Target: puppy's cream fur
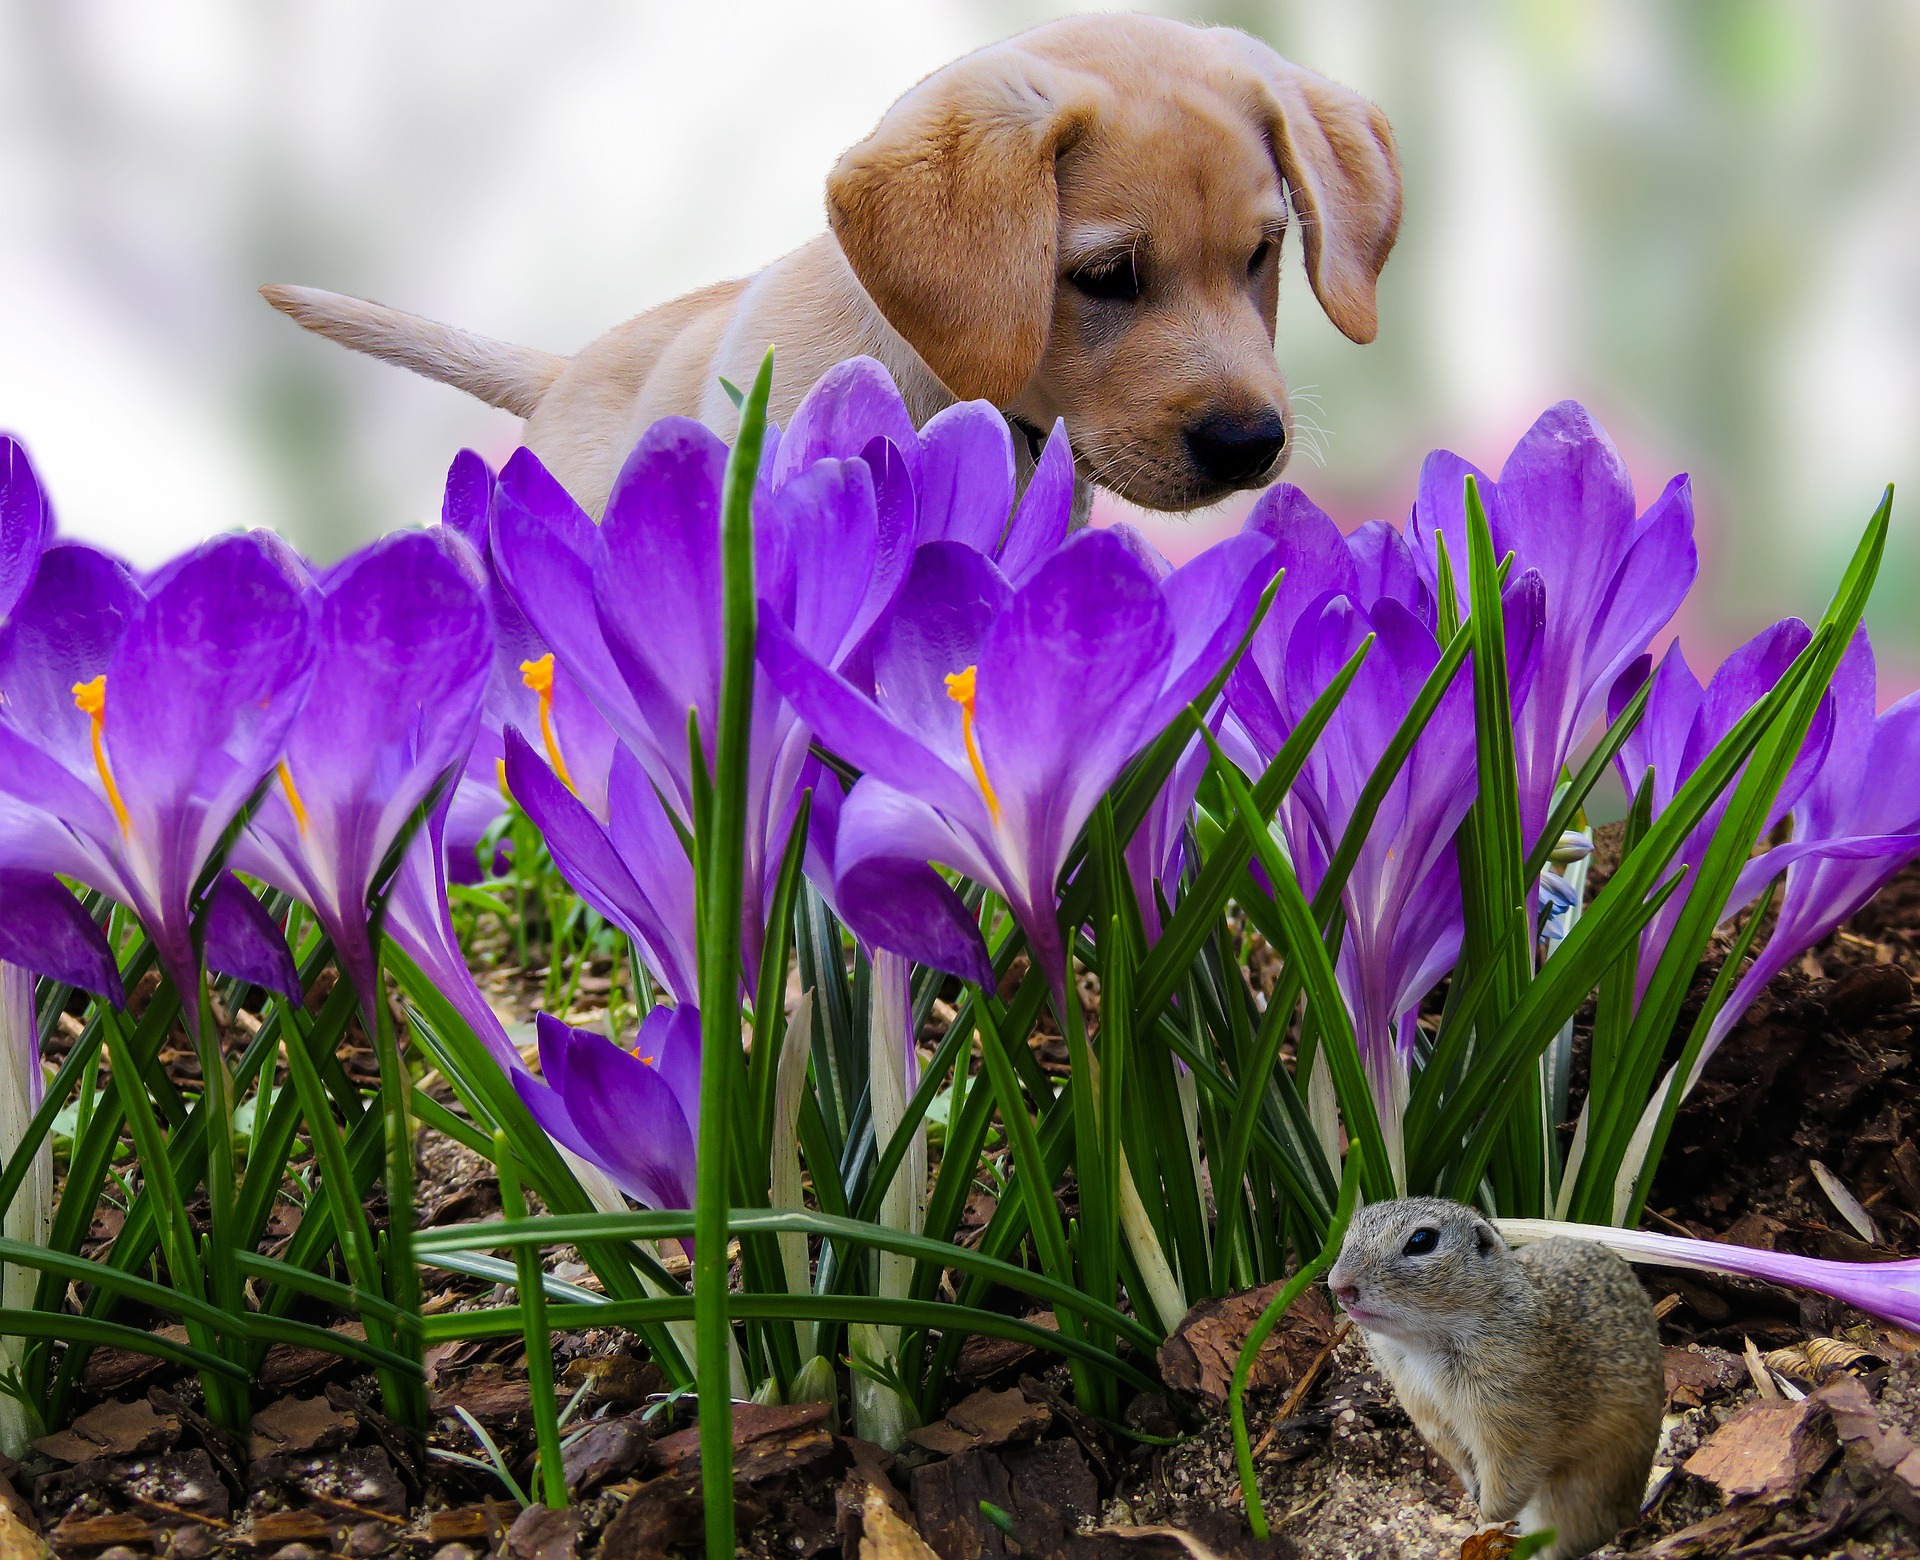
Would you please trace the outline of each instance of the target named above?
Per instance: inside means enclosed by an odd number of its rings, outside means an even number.
[[[1309,282],[1332,322],[1357,343],[1376,334],[1375,284],[1397,231],[1401,201],[1397,159],[1386,119],[1360,96],[1288,62],[1247,34],[1140,16],[1070,16],[967,56],[928,77],[895,104],[870,136],[842,157],[826,184],[830,230],[753,276],[717,284],[641,314],[568,357],[498,343],[361,300],[299,287],[263,287],[267,300],[310,330],[457,387],[527,419],[526,442],[586,507],[598,514],[625,454],[650,422],[673,413],[694,416],[730,435],[735,415],[718,379],[748,383],[769,345],[777,347],[771,414],[780,421],[833,362],[868,353],[890,369],[917,424],[958,399],[987,399],[1032,429],[1064,419],[1080,477],[1154,509],[1188,509],[1275,478],[1291,443],[1265,468],[1224,479],[1195,453],[1194,429],[1288,423],[1287,391],[1273,352],[1280,238],[1291,211],[1301,231]],[[1119,299],[1087,278],[1135,277],[1138,296]]]

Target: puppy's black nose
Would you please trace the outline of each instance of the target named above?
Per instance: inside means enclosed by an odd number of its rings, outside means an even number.
[[[1278,414],[1269,409],[1251,418],[1220,414],[1210,416],[1187,430],[1184,436],[1195,464],[1205,476],[1220,483],[1237,483],[1258,476],[1273,466],[1284,446],[1286,438],[1285,426]]]

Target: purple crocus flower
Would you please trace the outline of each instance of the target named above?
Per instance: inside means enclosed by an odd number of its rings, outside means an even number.
[[[1825,1294],[1900,1327],[1920,1332],[1920,1259],[1880,1263],[1832,1261],[1708,1240],[1691,1239],[1638,1230],[1546,1220],[1496,1220],[1503,1236],[1516,1243],[1565,1235],[1602,1244],[1633,1263],[1736,1275]]]
[[[72,894],[51,873],[0,869],[0,960],[118,1001],[122,992],[117,967],[105,937]],[[0,434],[0,624],[10,623],[34,582],[53,529],[51,509],[23,446]],[[0,841],[19,829],[31,832],[42,822],[35,813],[0,798]],[[37,1107],[42,1084],[35,1043],[23,1060],[32,1095],[30,1108]],[[20,1034],[34,1035],[30,1020]],[[31,1020],[31,993],[28,989],[28,1016]]]
[[[1249,773],[1258,774],[1369,634],[1375,642],[1278,812],[1302,888],[1316,891],[1387,746],[1441,657],[1431,606],[1403,542],[1390,527],[1370,526],[1349,540],[1298,490],[1283,488],[1265,496],[1249,518],[1248,529],[1272,537],[1287,577],[1229,684],[1230,741],[1222,744]],[[1348,925],[1336,970],[1397,1170],[1400,1145],[1396,1125],[1405,1106],[1418,1003],[1457,959],[1464,923],[1453,837],[1475,796],[1473,685],[1464,671],[1451,685],[1385,796],[1341,893]],[[1503,600],[1514,701],[1524,699],[1536,668],[1542,592],[1538,576],[1528,572],[1509,582]]]
[[[1495,483],[1455,454],[1435,450],[1424,463],[1407,534],[1426,581],[1437,589],[1438,535],[1444,535],[1458,590],[1466,591],[1465,478],[1475,477],[1488,517],[1496,558],[1514,553],[1514,570],[1539,573],[1546,597],[1538,670],[1530,695],[1515,711],[1514,744],[1523,831],[1530,849],[1543,828],[1567,758],[1596,719],[1615,680],[1672,618],[1697,572],[1689,479],[1675,476],[1650,506],[1638,516],[1630,475],[1606,433],[1580,405],[1568,400],[1549,409],[1519,441]]]
[[[62,543],[46,550],[32,586],[0,636],[0,789],[13,797],[0,830],[0,863],[15,869],[58,872],[93,885],[139,915],[196,1028],[200,956],[196,943],[197,891],[232,821],[269,775],[312,675],[314,624],[306,587],[281,548],[251,534],[211,541],[179,561],[149,595],[119,562],[89,548]],[[257,913],[247,925],[263,939],[280,935]]]
[[[596,904],[637,933],[664,966],[669,942],[692,947],[691,900],[686,870],[650,847],[673,836],[672,820],[651,815],[655,787],[684,825],[690,819],[692,787],[687,731],[691,714],[711,754],[721,664],[720,489],[728,451],[711,432],[687,420],[668,419],[648,429],[616,482],[603,525],[595,529],[529,454],[518,453],[503,474],[494,507],[495,550],[504,580],[565,673],[588,693],[636,762],[610,783],[607,817],[585,830],[560,791],[535,777],[515,794],[544,832],[570,882],[595,884]],[[769,454],[756,502],[757,577],[763,620],[779,623],[829,665],[841,665],[857,651],[904,574],[911,510],[898,504],[899,485],[876,482],[865,460],[825,458],[793,468],[790,463],[809,443],[810,407],[804,402],[792,433]],[[810,765],[807,731],[772,688],[756,689],[750,744],[743,949],[745,969],[757,968],[767,901]],[[643,898],[619,907],[602,891],[624,879],[645,891]],[[669,987],[684,988],[692,968],[660,971]],[[524,771],[509,745],[509,782]],[[673,633],[659,632],[663,612],[672,615]],[[681,915],[681,925],[648,926]]]
[[[417,809],[459,768],[472,740],[489,666],[491,637],[478,562],[467,545],[447,531],[403,532],[376,542],[330,573],[319,619],[317,672],[300,714],[288,732],[276,779],[235,848],[235,865],[297,897],[313,908],[370,1015],[378,999],[377,960],[368,913],[377,875]]]
[[[542,1080],[520,1071],[513,1074],[514,1085],[544,1131],[575,1154],[605,1171],[620,1189],[648,1208],[670,1210],[694,1206],[701,1056],[699,1011],[687,1003],[672,1008],[656,1007],[645,1017],[630,1049],[595,1031],[573,1029],[545,1012],[536,1017]]]
[[[1746,869],[1732,900],[1745,904],[1784,869],[1785,890],[1770,938],[1716,1016],[1689,1083],[1772,978],[1861,907],[1920,851],[1920,715],[1920,694],[1911,695],[1876,717],[1876,669],[1871,647],[1863,627],[1840,662],[1833,686],[1835,724],[1823,762],[1794,806],[1790,841],[1757,857]]]
[[[1065,541],[1071,519],[1073,463],[1064,425],[1057,421],[1016,508],[1014,447],[1006,418],[987,401],[962,402],[941,411],[918,430],[885,367],[871,357],[855,357],[831,367],[801,401],[769,467],[775,487],[819,460],[861,458],[872,469],[882,508],[909,506],[910,522],[902,533],[914,546],[940,540],[957,541],[991,558],[1016,587]]]
[[[951,912],[932,925],[869,887],[937,861],[996,891],[1014,911],[1058,1001],[1064,1001],[1066,954],[1056,921],[1056,881],[1083,823],[1125,765],[1174,719],[1230,655],[1273,571],[1272,548],[1262,538],[1234,537],[1159,582],[1122,537],[1096,531],[1078,536],[1042,563],[1018,590],[981,554],[954,541],[925,544],[875,646],[873,697],[836,674],[781,624],[764,626],[761,663],[824,743],[864,773],[841,810],[835,865],[838,896],[852,926],[867,942],[980,981],[990,970],[978,930],[951,895]]]
[[[1787,619],[1768,628],[1734,651],[1703,687],[1692,672],[1678,643],[1672,645],[1653,674],[1644,716],[1619,753],[1616,764],[1630,794],[1637,794],[1649,767],[1652,771],[1651,812],[1656,819],[1706,756],[1747,711],[1771,690],[1812,636],[1807,626],[1797,619]],[[1769,811],[1763,835],[1792,810],[1818,770],[1827,751],[1833,720],[1831,698],[1825,700]],[[1642,932],[1636,1001],[1642,994],[1684,908],[1678,894],[1666,903]],[[1670,868],[1698,868],[1712,842],[1734,787],[1724,790],[1673,856]],[[1615,719],[1648,676],[1644,657],[1621,676],[1610,696],[1609,720]],[[1730,898],[1719,914],[1731,914],[1766,883],[1761,877]]]

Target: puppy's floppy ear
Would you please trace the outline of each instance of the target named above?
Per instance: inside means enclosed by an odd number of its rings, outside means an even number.
[[[1082,136],[1093,120],[1093,82],[1055,68],[1008,43],[966,58],[932,75],[895,104],[868,138],[844,154],[827,182],[829,224],[856,276],[889,322],[956,396],[1003,404],[1013,398],[1038,365],[1049,333],[1056,280],[1058,208],[1055,159]]]
[[[1362,345],[1373,340],[1377,331],[1375,285],[1396,237],[1402,206],[1400,170],[1391,129],[1380,110],[1358,94],[1288,62],[1263,43],[1243,33],[1222,28],[1215,34],[1232,53],[1236,63],[1257,85],[1276,165],[1300,224],[1309,281],[1326,314],[1345,335]]]

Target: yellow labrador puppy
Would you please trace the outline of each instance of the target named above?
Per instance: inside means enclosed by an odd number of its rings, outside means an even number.
[[[589,510],[599,513],[625,455],[648,424],[671,413],[695,416],[730,436],[735,413],[718,380],[748,383],[769,345],[778,346],[771,413],[781,421],[829,365],[857,353],[877,357],[893,374],[917,424],[959,398],[991,400],[1037,447],[1039,431],[1064,418],[1080,480],[1157,510],[1186,510],[1273,480],[1288,458],[1289,402],[1273,349],[1280,243],[1290,211],[1300,227],[1309,282],[1331,321],[1357,343],[1376,335],[1375,285],[1397,232],[1402,196],[1392,133],[1380,110],[1352,92],[1292,64],[1246,33],[1142,16],[1086,15],[1058,20],[965,57],[921,81],[834,168],[825,191],[830,230],[749,278],[719,283],[630,319],[570,357],[499,343],[358,299],[299,287],[264,287],[267,300],[310,330],[454,386],[527,419],[526,442]]]

